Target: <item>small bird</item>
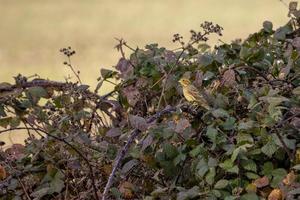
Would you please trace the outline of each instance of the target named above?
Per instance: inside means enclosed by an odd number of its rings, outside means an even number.
[[[183,94],[187,101],[195,103],[200,106],[206,109],[206,110],[210,110],[211,108],[206,98],[205,99],[205,95],[207,96],[203,90],[203,93],[201,93],[189,80],[185,78],[181,78],[179,81],[183,89]]]

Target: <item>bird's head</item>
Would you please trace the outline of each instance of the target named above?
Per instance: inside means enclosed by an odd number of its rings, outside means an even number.
[[[179,83],[183,86],[187,86],[191,84],[190,80],[186,78],[181,78],[179,81]]]

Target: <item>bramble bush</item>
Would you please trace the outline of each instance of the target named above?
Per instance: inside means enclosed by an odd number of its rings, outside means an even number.
[[[147,200],[162,199],[175,199],[179,200],[198,199],[254,200],[259,199],[297,199],[300,195],[299,172],[300,166],[300,15],[296,1],[289,4],[290,21],[285,25],[274,30],[271,22],[265,21],[261,30],[252,34],[245,41],[238,40],[211,48],[206,43],[210,34],[222,35],[222,28],[210,22],[203,22],[200,32],[192,30],[188,43],[179,34],[175,34],[173,39],[180,47],[176,50],[169,50],[156,44],[149,44],[143,49],[130,47],[124,40],[118,40],[117,48],[122,55],[114,70],[102,69],[97,86],[93,91],[88,85],[82,84],[79,74],[69,62],[75,53],[71,48],[60,49],[67,59],[64,64],[72,70],[78,82],[58,82],[33,77],[17,76],[14,84],[0,83],[0,133],[16,130],[25,130],[29,135],[24,145],[15,144],[9,149],[0,151],[0,199],[143,199]],[[205,90],[210,96],[211,110],[205,110],[186,101],[182,95],[182,89],[178,82],[181,77],[189,78],[200,91]],[[97,94],[104,82],[115,82],[114,90],[103,96]],[[127,50],[131,51],[130,57],[125,55]]]

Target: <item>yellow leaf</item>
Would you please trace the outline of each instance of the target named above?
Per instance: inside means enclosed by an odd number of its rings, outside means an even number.
[[[283,179],[283,183],[288,186],[289,186],[293,183],[294,183],[297,177],[295,173],[293,172],[295,171],[291,171],[291,172],[287,174],[287,176]]]
[[[282,191],[279,189],[275,189],[273,190],[272,191],[269,195],[268,198],[268,200],[283,200],[283,198]]]

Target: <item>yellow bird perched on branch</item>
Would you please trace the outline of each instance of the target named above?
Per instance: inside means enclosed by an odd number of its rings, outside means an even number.
[[[209,105],[208,100],[207,102],[207,97],[205,97],[205,95],[208,96],[205,93],[205,91],[200,92],[187,78],[181,78],[179,81],[183,89],[183,94],[187,101],[195,103],[200,106],[206,109],[206,110],[210,110],[211,108]]]

